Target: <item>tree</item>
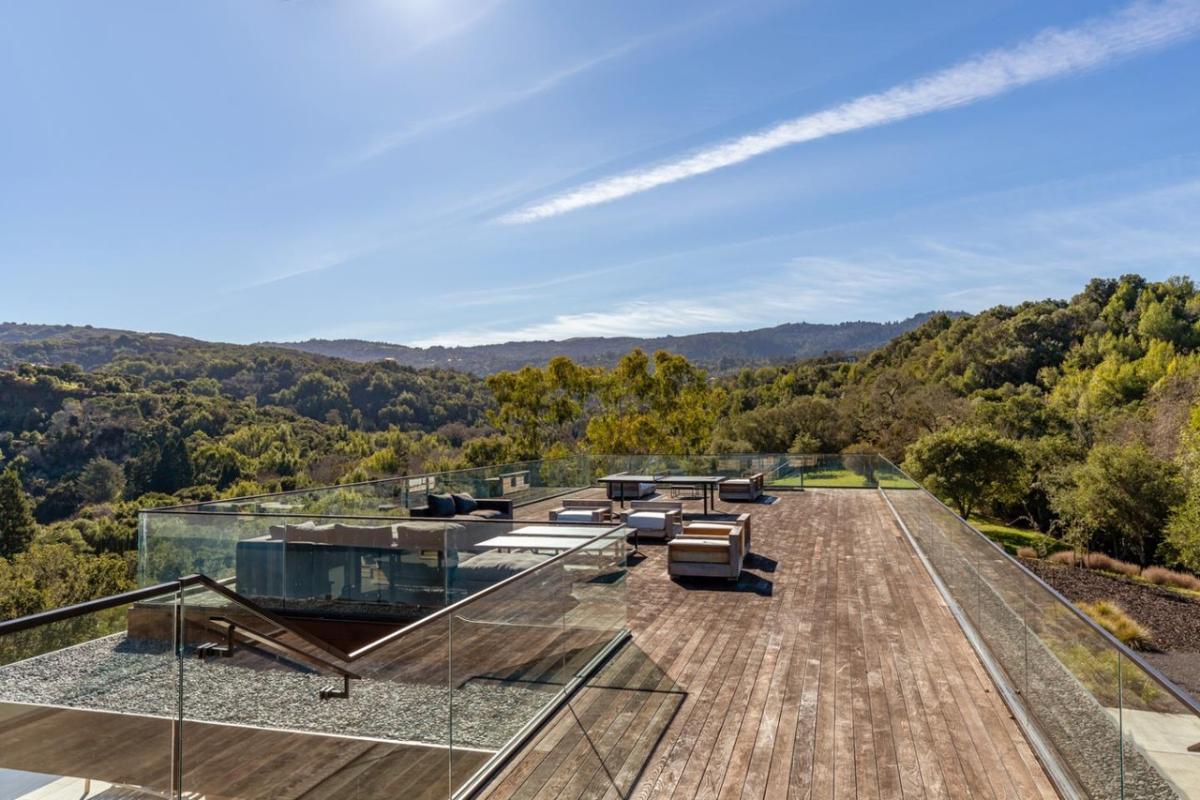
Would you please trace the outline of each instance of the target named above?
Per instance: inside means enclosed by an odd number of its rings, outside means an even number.
[[[514,460],[537,459],[556,441],[575,438],[582,432],[585,404],[595,391],[598,370],[578,366],[567,357],[553,358],[544,369],[528,366],[518,371],[497,373],[487,377],[487,384],[496,399],[496,410],[487,412],[489,420],[509,442],[509,454]]]
[[[1165,533],[1165,539],[1160,548],[1164,561],[1184,567],[1190,571],[1200,573],[1200,487],[1193,483],[1188,490],[1186,499],[1172,514]]]
[[[1085,462],[1069,469],[1063,482],[1051,490],[1051,504],[1067,526],[1077,532],[1079,543],[1086,547],[1097,547],[1117,557],[1148,565],[1160,542],[1172,508],[1183,499],[1183,488],[1176,465],[1156,458],[1142,445],[1101,444],[1091,449]]]
[[[304,375],[290,388],[278,393],[274,400],[280,404],[295,408],[301,414],[316,420],[325,419],[330,412],[349,413],[349,391],[344,383],[321,372],[311,372]]]
[[[124,491],[125,480],[123,471],[117,463],[101,457],[90,459],[76,480],[77,488],[84,501],[91,503],[105,503],[118,499]]]
[[[161,423],[143,434],[138,456],[126,465],[128,489],[133,497],[149,492],[173,493],[192,484],[194,474],[192,462],[185,442],[179,430],[165,423]]]
[[[1181,444],[1179,456],[1183,478],[1182,482],[1184,497],[1181,503],[1173,510],[1165,534],[1165,539],[1160,547],[1162,560],[1172,564],[1182,566],[1194,572],[1200,572],[1200,404],[1191,409],[1190,419],[1181,432]]]
[[[987,428],[968,426],[954,426],[924,436],[908,448],[905,469],[934,493],[948,499],[964,519],[984,503],[1008,501],[1017,495],[1024,483],[1024,467],[1020,452],[1014,442]]]
[[[657,453],[688,454],[705,452],[709,446],[723,392],[715,392],[708,383],[706,373],[680,356],[664,351],[655,351],[652,360],[639,348],[623,356],[613,369],[599,377],[596,398],[599,407],[587,422],[587,439],[590,449],[597,453]]]
[[[0,473],[0,556],[10,558],[27,549],[37,531],[37,525],[34,519],[30,502],[22,487],[20,479],[15,469],[11,467]]]

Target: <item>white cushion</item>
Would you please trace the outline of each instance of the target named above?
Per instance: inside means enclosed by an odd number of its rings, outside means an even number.
[[[595,520],[595,514],[592,510],[586,509],[569,509],[557,513],[556,520],[560,522],[566,521],[573,522],[591,522]]]
[[[630,526],[642,529],[662,530],[666,528],[667,522],[667,514],[663,512],[647,511],[638,511],[628,515],[627,522]]]

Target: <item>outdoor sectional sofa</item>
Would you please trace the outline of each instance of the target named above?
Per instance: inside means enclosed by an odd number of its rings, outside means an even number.
[[[476,498],[464,492],[454,494],[428,494],[426,505],[409,508],[410,517],[421,518],[464,519],[513,519],[514,500],[505,498]]]

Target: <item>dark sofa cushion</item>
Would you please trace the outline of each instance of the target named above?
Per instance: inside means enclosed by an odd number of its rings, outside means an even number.
[[[455,513],[462,515],[470,514],[478,509],[478,504],[474,498],[469,494],[465,493],[454,493],[452,497],[455,509]]]
[[[455,502],[452,496],[448,494],[429,494],[427,497],[427,504],[430,512],[430,516],[439,517],[452,517],[456,514]]]

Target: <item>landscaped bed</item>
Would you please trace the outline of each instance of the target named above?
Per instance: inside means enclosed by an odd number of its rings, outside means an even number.
[[[1149,631],[1156,650],[1144,652],[1143,656],[1170,679],[1194,695],[1200,695],[1200,602],[1183,594],[1086,569],[1075,568],[1032,559],[1022,562],[1075,604],[1090,603],[1106,600],[1116,603],[1130,616]]]

